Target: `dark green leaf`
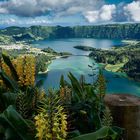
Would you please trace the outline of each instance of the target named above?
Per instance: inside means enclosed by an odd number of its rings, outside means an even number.
[[[97,140],[109,137],[109,136],[113,139],[111,140],[115,140],[117,137],[117,133],[116,133],[109,127],[102,127],[102,128],[95,132],[87,134],[82,135],[72,139],[70,140]]]
[[[13,130],[14,133],[15,131],[17,135],[23,140],[33,140],[33,137],[31,135],[29,129],[30,131],[30,126],[27,122],[27,121],[23,119],[21,115],[14,109],[14,107],[10,105],[0,116],[1,117],[6,121]]]
[[[0,72],[0,77],[1,75],[2,79],[8,88],[12,89],[16,91],[17,91],[18,87],[18,86],[17,82],[16,82],[7,76],[7,75],[2,69]]]
[[[10,70],[14,79],[16,80],[14,81],[18,81],[19,78],[15,69],[9,57],[10,56],[8,56],[4,54],[2,54],[3,59],[5,63],[6,63]]]

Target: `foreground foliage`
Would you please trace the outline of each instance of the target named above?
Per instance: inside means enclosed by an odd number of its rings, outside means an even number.
[[[66,138],[67,134],[66,129],[67,131],[67,120],[66,122],[67,116],[65,112],[64,113],[64,109],[61,105],[60,99],[56,92],[54,92],[50,90],[46,99],[42,102],[42,106],[39,108],[38,113],[39,113],[35,118],[35,124],[37,131],[36,137],[40,139],[41,140],[45,139],[48,140],[64,140]]]
[[[73,140],[96,140],[110,138],[112,140],[116,140],[118,136],[117,137],[118,134],[114,131],[112,131],[114,130],[109,127],[105,126],[95,132],[83,135],[77,137],[72,139]]]
[[[35,83],[35,62],[33,56],[26,56],[22,57],[15,61],[11,60],[9,56],[3,54],[1,60],[0,78],[1,82],[0,89],[0,138],[3,140],[31,140],[35,139],[42,140],[50,140],[81,139],[91,139],[95,140],[99,139],[111,139],[116,140],[120,136],[120,132],[118,128],[112,126],[112,119],[110,111],[105,107],[103,99],[105,95],[105,80],[102,73],[100,71],[97,82],[93,85],[87,84],[82,76],[79,81],[72,73],[67,74],[70,80],[70,83],[64,80],[64,78],[62,75],[60,82],[60,89],[56,91],[50,89],[46,94],[40,87],[41,81]]]

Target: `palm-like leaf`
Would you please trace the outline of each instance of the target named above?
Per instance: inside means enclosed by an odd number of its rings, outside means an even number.
[[[0,110],[2,111],[6,109],[9,105],[14,105],[15,103],[16,94],[15,93],[7,92],[5,93],[1,93],[0,96],[0,105],[1,109]]]
[[[108,138],[111,138],[111,140],[117,140],[117,138],[118,134],[110,127],[104,127],[95,132],[83,135],[77,137],[72,139],[73,140],[96,140]]]
[[[69,73],[68,76],[71,82],[71,85],[74,92],[76,93],[75,96],[77,96],[78,101],[79,100],[83,99],[83,91],[82,87],[80,83],[76,78],[77,77],[73,77],[75,76],[71,73]]]
[[[16,91],[18,90],[18,85],[16,81],[12,79],[2,70],[0,71],[0,75],[5,84],[8,88],[13,90]]]

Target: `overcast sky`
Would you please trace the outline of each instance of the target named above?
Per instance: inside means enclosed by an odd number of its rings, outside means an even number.
[[[61,25],[65,26],[70,25],[87,25],[102,24],[113,23],[136,22],[140,22],[140,0],[135,1],[131,0],[123,0],[125,1],[117,0],[0,0],[0,26],[14,26],[12,25],[21,26],[42,25]]]

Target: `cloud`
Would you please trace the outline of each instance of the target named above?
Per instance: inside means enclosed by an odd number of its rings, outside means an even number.
[[[116,7],[113,3],[112,5],[104,5],[101,9],[100,15],[100,19],[104,21],[110,21],[111,20],[114,13],[115,13]]]
[[[125,15],[127,16],[127,20],[129,21],[133,21],[138,22],[140,21],[140,1],[133,1],[132,3],[128,4],[125,6],[124,7]]]
[[[123,1],[119,0],[117,0],[118,2],[117,3],[111,0],[111,4],[104,2],[108,0],[4,0],[0,0],[0,25],[5,24],[11,25],[9,24],[15,25],[32,25],[32,24],[36,25],[41,24],[46,25],[50,24],[54,25],[61,23],[66,24],[70,23],[71,24],[89,24],[99,23],[120,22],[139,22],[140,20],[140,0],[130,2],[130,0]]]
[[[84,14],[85,18],[89,21],[88,22],[92,23],[98,21],[99,19],[99,11],[88,11]]]
[[[0,2],[0,13],[5,14],[11,14],[19,16],[26,16],[24,17],[29,16],[29,17],[31,16],[35,16],[43,14],[43,13],[48,11],[49,10],[46,6],[44,9],[44,6],[38,4],[37,0],[8,0],[10,1],[6,1]]]
[[[84,9],[84,11],[87,9],[93,9],[97,8],[102,4],[104,0],[84,0],[8,0],[6,1],[0,1],[0,13],[3,14],[11,14],[19,16],[28,17],[34,17],[48,14],[52,13],[55,15],[62,15],[65,13],[69,14],[73,14],[77,12],[82,12]]]
[[[0,25],[20,25],[18,26],[22,25],[20,26],[25,25],[25,26],[36,25],[42,25],[51,24],[51,21],[47,18],[44,16],[34,18],[30,17],[32,18],[22,18],[21,20],[21,17],[11,16],[7,16],[9,15],[5,16],[0,16]]]
[[[116,7],[113,3],[112,5],[104,5],[98,10],[92,11],[88,11],[85,13],[84,14],[85,18],[91,23],[99,22],[108,21],[112,20],[113,16],[114,12],[115,14]]]

